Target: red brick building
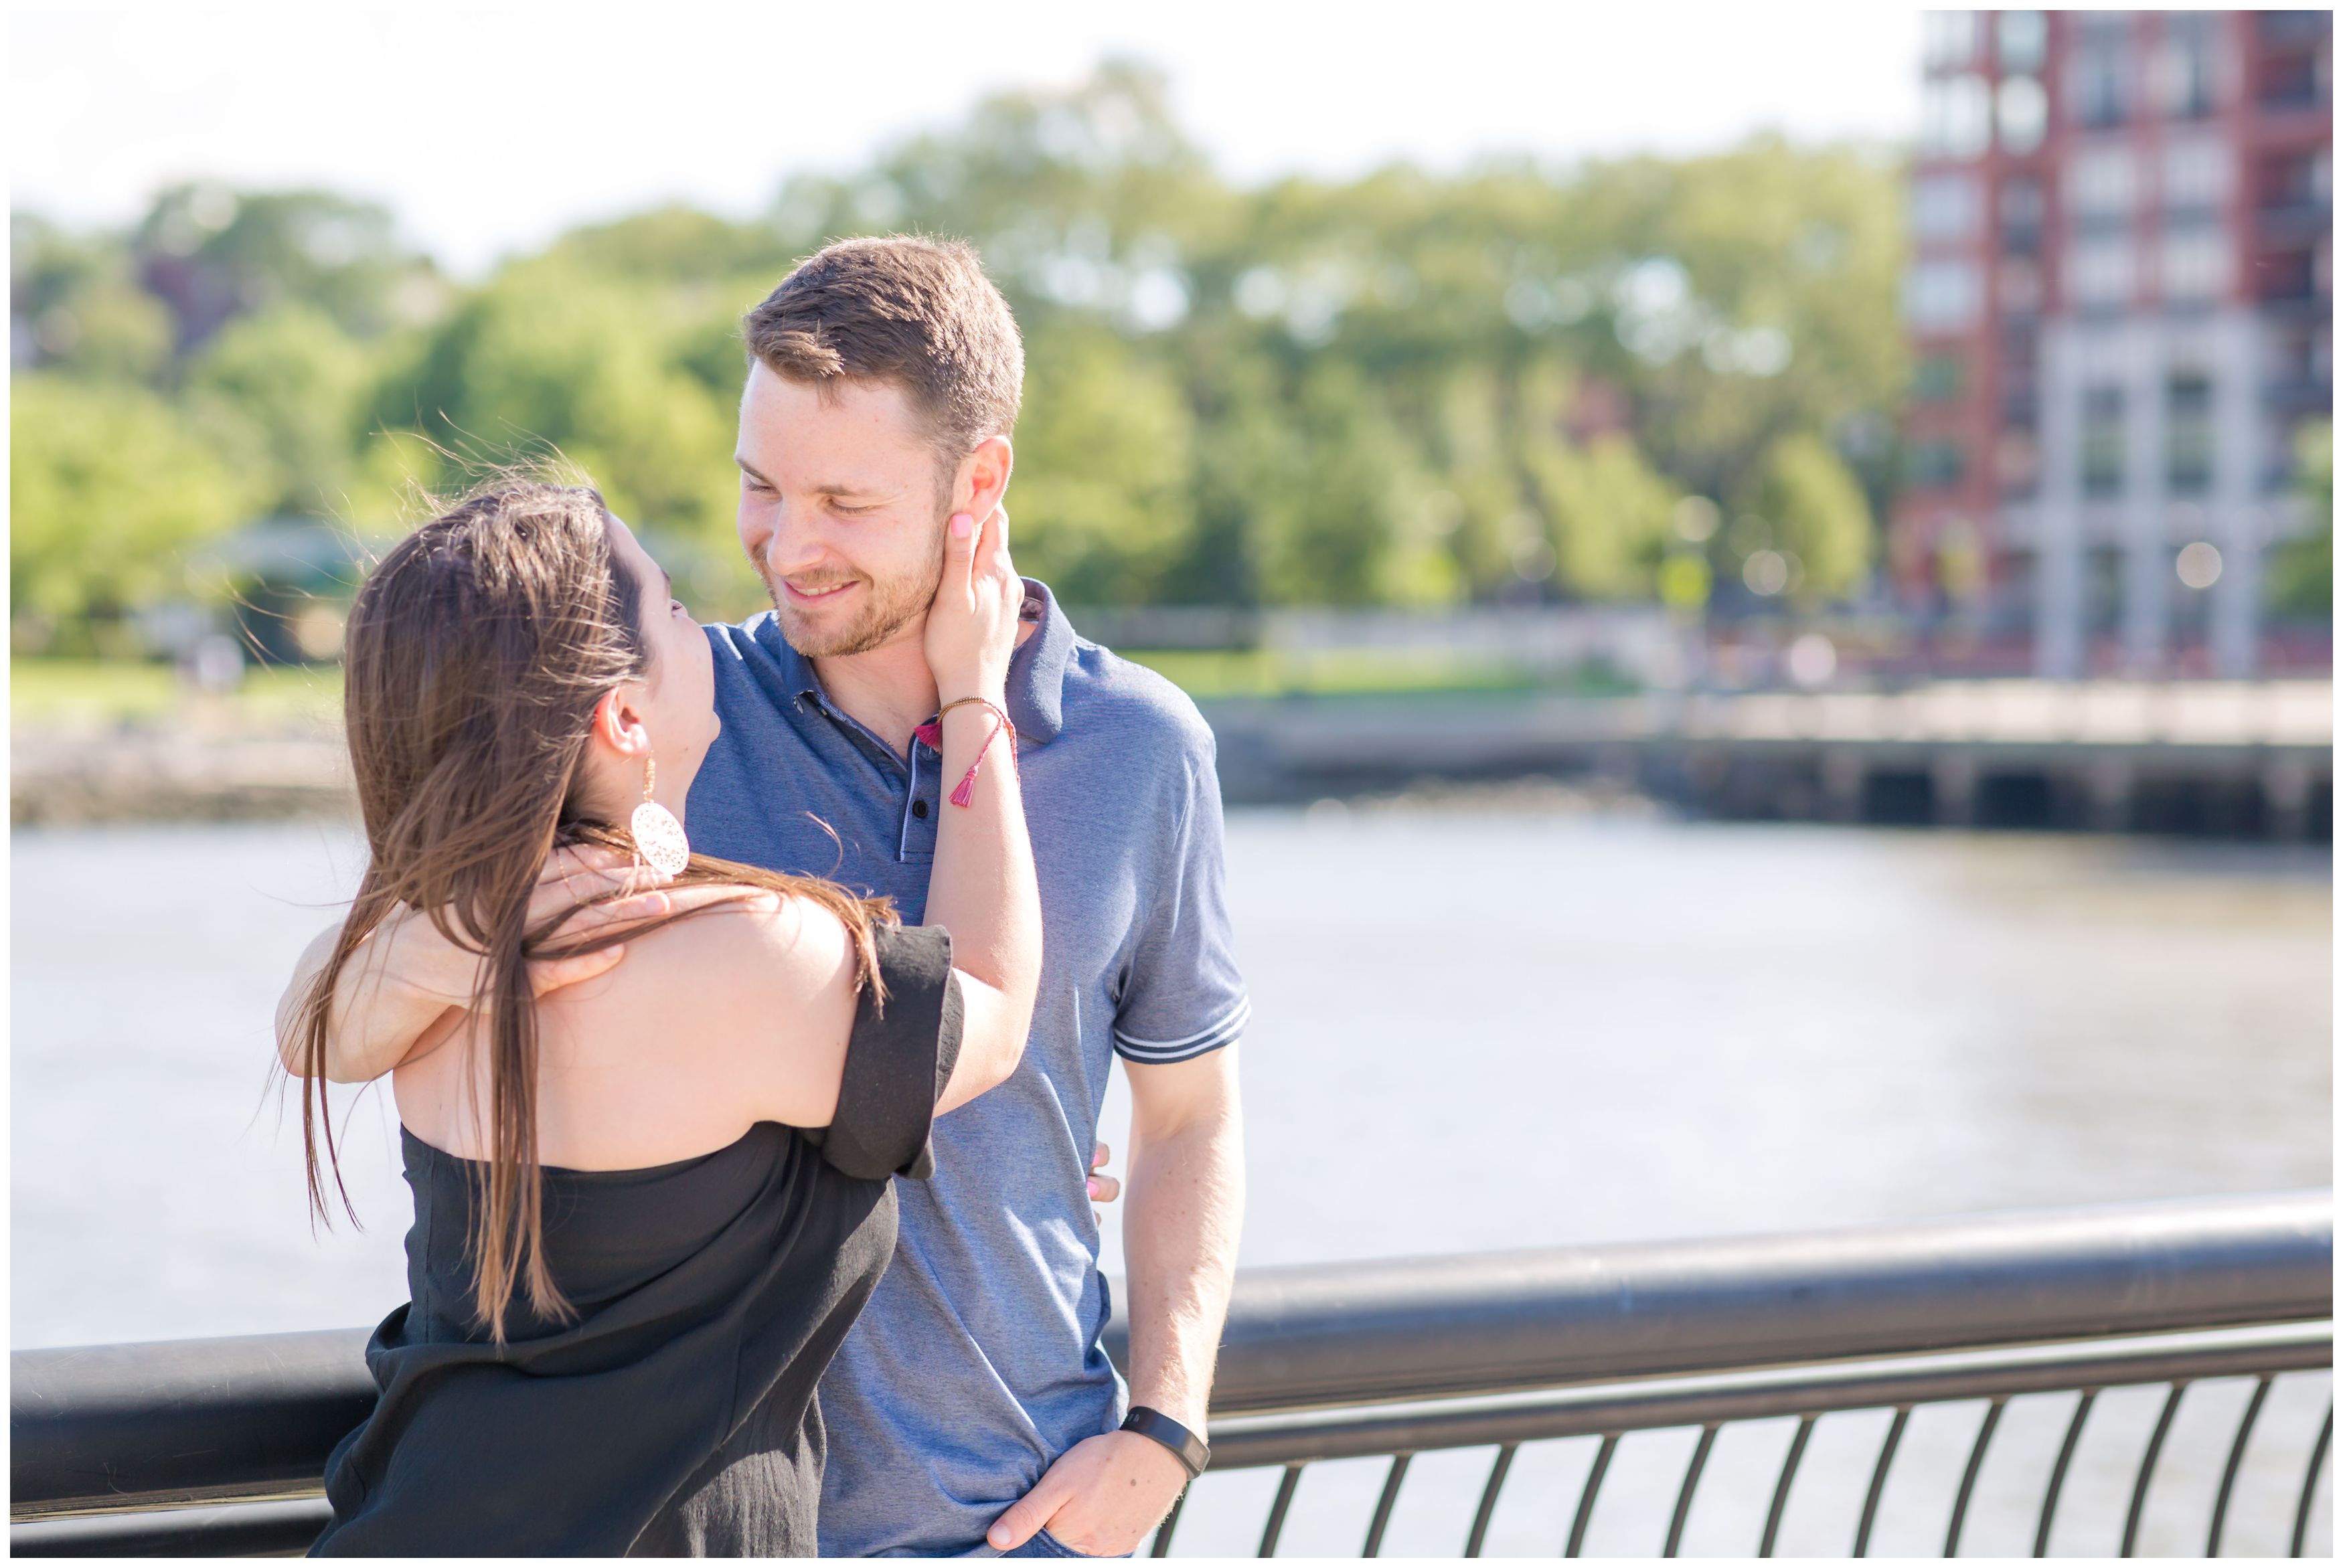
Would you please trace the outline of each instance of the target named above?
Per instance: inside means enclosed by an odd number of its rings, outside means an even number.
[[[2331,12],[2001,12],[1927,13],[1923,126],[1908,192],[1913,253],[1903,299],[1916,368],[1906,427],[1906,483],[1893,517],[1891,562],[1897,596],[1934,632],[1943,655],[2063,677],[2102,672],[2247,674],[2261,662],[2264,554],[2308,520],[2291,490],[2294,432],[2331,411]]]

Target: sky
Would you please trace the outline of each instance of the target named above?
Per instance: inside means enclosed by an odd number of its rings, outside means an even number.
[[[1517,5],[1473,0],[1402,5],[1227,0],[1111,5],[1050,0],[851,5],[653,3],[468,7],[416,0],[395,10],[312,0],[307,5],[11,6],[9,55],[12,206],[81,226],[127,222],[164,184],[200,176],[255,189],[314,184],[384,202],[409,238],[467,276],[573,226],[679,199],[739,217],[764,209],[790,173],[844,173],[901,136],[950,126],[987,92],[1074,83],[1103,55],[1141,58],[1169,74],[1178,119],[1227,176],[1247,182],[1293,172],[1341,177],[1399,158],[1445,170],[1495,153],[1562,160],[1633,151],[1690,152],[1724,146],[1768,128],[1802,139],[1906,137],[1916,116],[1919,12],[1872,5]]]

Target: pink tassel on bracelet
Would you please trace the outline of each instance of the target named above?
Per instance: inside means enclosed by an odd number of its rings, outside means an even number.
[[[994,740],[1005,731],[1010,735],[1010,752],[1014,769],[1021,774],[1021,766],[1017,759],[1014,725],[1003,710],[992,703],[973,698],[960,699],[947,706],[943,711],[966,704],[983,706],[995,716],[995,726],[986,738],[970,767],[949,797],[951,803],[964,809],[972,806],[974,783]],[[915,737],[929,746],[941,751],[941,713],[937,719],[916,728]]]

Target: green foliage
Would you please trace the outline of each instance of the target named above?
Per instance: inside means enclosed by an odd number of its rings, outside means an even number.
[[[208,342],[188,369],[186,400],[191,413],[221,449],[239,456],[272,510],[287,514],[332,515],[343,508],[375,368],[366,350],[316,306],[287,301],[232,322]]]
[[[1011,492],[1012,534],[1021,568],[1051,582],[1058,592],[1081,603],[1146,602],[1158,598],[1163,577],[1191,548],[1195,522],[1189,484],[1193,417],[1177,383],[1112,332],[1070,327],[1029,344],[1029,354],[1046,358],[1051,373],[1030,381]]]
[[[183,417],[155,395],[135,387],[82,383],[51,372],[16,376],[12,387],[10,497],[11,612],[54,629],[67,648],[97,634],[89,623],[118,618],[124,612],[186,590],[185,555],[187,547],[225,531],[246,517],[250,496]]]
[[[1845,462],[1825,444],[1811,434],[1798,433],[1781,437],[1768,450],[1754,483],[1745,491],[1744,518],[1735,527],[1765,531],[1766,544],[1790,558],[1792,598],[1808,605],[1847,595],[1861,585],[1869,568],[1875,536],[1873,518],[1862,487]]]
[[[413,377],[387,380],[375,409],[383,427],[412,427],[448,454],[436,482],[455,488],[478,467],[557,456],[593,478],[616,513],[654,529],[711,541],[729,537],[735,496],[731,410],[680,363],[686,341],[670,302],[642,284],[597,275],[557,255],[509,266],[459,309],[430,342]]]
[[[378,206],[325,192],[237,193],[212,184],[188,184],[164,192],[129,237],[146,285],[172,308],[183,348],[192,349],[236,316],[288,300],[316,307],[354,337],[368,337],[427,318],[437,311],[445,287],[429,264],[397,245],[390,215]]]
[[[2310,527],[2306,534],[2283,545],[2274,555],[2270,576],[2270,592],[2274,606],[2283,613],[2307,618],[2331,618],[2333,611],[2333,467],[2334,447],[2332,423],[2318,420],[2305,426],[2296,436],[2297,484],[2309,516]]]
[[[118,246],[67,234],[38,219],[19,216],[12,225],[12,317],[41,362],[88,378],[145,382],[160,377],[171,362],[175,327],[164,304],[136,286],[127,257]]]
[[[1292,178],[1245,189],[1221,179],[1175,121],[1159,73],[1112,61],[1072,88],[994,95],[958,126],[907,140],[849,176],[790,179],[768,214],[742,222],[672,206],[582,228],[462,289],[398,244],[389,214],[333,194],[176,186],[123,235],[75,235],[21,214],[12,226],[12,315],[33,356],[16,457],[38,502],[29,603],[55,617],[138,597],[172,575],[169,543],[137,565],[95,559],[129,539],[187,538],[268,512],[329,517],[371,533],[412,519],[411,491],[458,487],[482,465],[558,452],[649,533],[698,597],[729,609],[753,588],[733,546],[732,419],[744,365],[739,316],[828,238],[894,230],[960,236],[976,244],[1027,333],[1029,373],[1011,505],[1021,561],[1073,602],[1405,604],[1665,598],[1687,615],[1707,603],[1706,566],[1735,581],[1735,528],[1670,544],[1669,512],[1683,493],[1734,498],[1802,568],[1791,592],[1809,602],[1860,585],[1887,479],[1883,430],[1908,377],[1893,297],[1903,253],[1896,171],[1865,153],[1763,140],[1700,158],[1639,157],[1559,169],[1497,162],[1451,176],[1398,165],[1345,182]]]

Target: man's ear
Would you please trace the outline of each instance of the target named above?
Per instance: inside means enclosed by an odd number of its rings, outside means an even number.
[[[1008,437],[996,435],[980,443],[961,465],[959,483],[954,487],[954,511],[967,511],[980,523],[1001,503],[1009,484],[1013,465],[1013,451]]]

